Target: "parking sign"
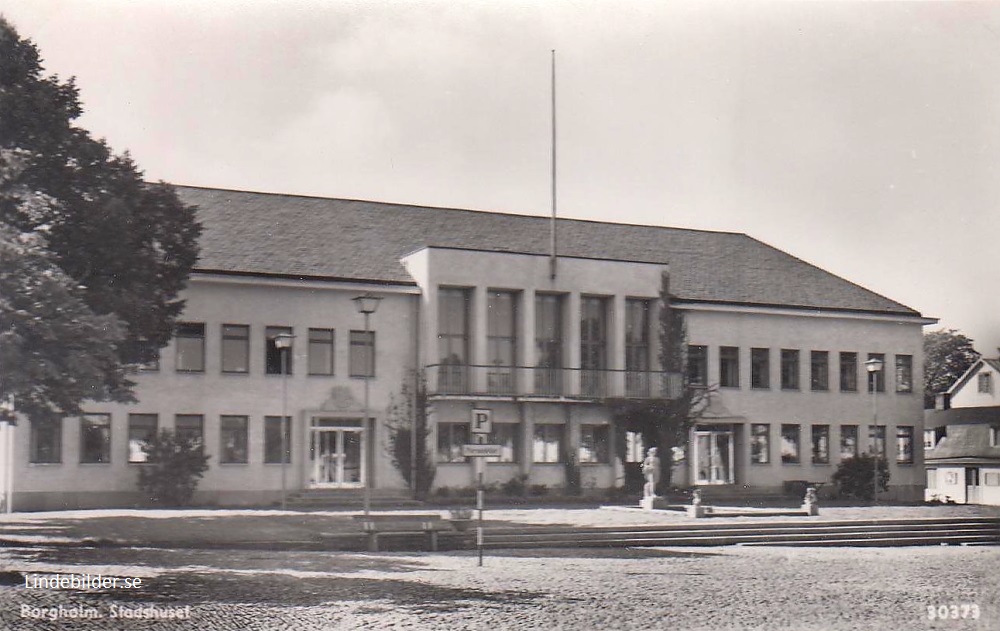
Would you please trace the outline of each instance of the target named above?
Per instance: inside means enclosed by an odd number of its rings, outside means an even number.
[[[488,409],[472,409],[471,433],[476,434],[488,434],[492,432],[492,411]]]

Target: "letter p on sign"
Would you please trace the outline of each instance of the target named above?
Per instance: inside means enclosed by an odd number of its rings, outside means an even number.
[[[492,414],[491,410],[485,409],[473,409],[472,414],[471,433],[476,434],[489,434],[492,430]]]

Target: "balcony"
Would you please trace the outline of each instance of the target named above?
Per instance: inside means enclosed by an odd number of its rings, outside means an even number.
[[[428,394],[438,396],[457,396],[527,398],[564,398],[581,399],[678,397],[682,386],[681,374],[656,371],[631,371],[621,370],[482,365],[434,364],[426,367]]]

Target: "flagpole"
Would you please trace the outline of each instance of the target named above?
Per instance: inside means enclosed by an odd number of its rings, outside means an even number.
[[[556,276],[556,251],[557,246],[556,235],[557,189],[556,185],[557,165],[556,140],[556,73],[555,52],[553,48],[551,54],[551,130],[552,134],[551,143],[552,173],[551,192],[552,196],[551,205],[550,236],[550,278],[554,280]]]

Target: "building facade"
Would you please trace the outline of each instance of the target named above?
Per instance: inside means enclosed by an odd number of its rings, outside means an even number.
[[[828,482],[840,459],[874,449],[889,459],[892,496],[914,499],[923,492],[922,327],[932,319],[743,235],[569,220],[558,220],[559,256],[551,257],[547,219],[505,214],[180,187],[182,199],[197,206],[204,228],[199,263],[184,294],[186,305],[174,339],[156,362],[137,371],[137,404],[88,403],[84,415],[47,428],[20,422],[14,437],[14,505],[20,509],[131,505],[144,501],[135,484],[145,456],[141,446],[154,431],[168,429],[198,437],[211,461],[197,491],[197,502],[232,505],[272,503],[283,493],[315,489],[406,489],[389,453],[392,405],[418,374],[426,379],[436,488],[473,486],[473,470],[461,447],[474,440],[470,425],[473,410],[490,409],[493,425],[488,441],[501,449],[486,467],[485,482],[560,489],[575,466],[584,490],[621,487],[644,450],[638,437],[617,432],[605,402],[610,398],[650,398],[677,393],[683,376],[661,371],[657,325],[662,277],[669,274],[674,306],[687,317],[687,380],[714,393],[678,462],[677,485],[778,490],[788,481]],[[382,299],[367,328],[352,299],[368,292]],[[886,368],[869,381],[864,362],[881,358]],[[287,357],[275,340],[294,335]]]

